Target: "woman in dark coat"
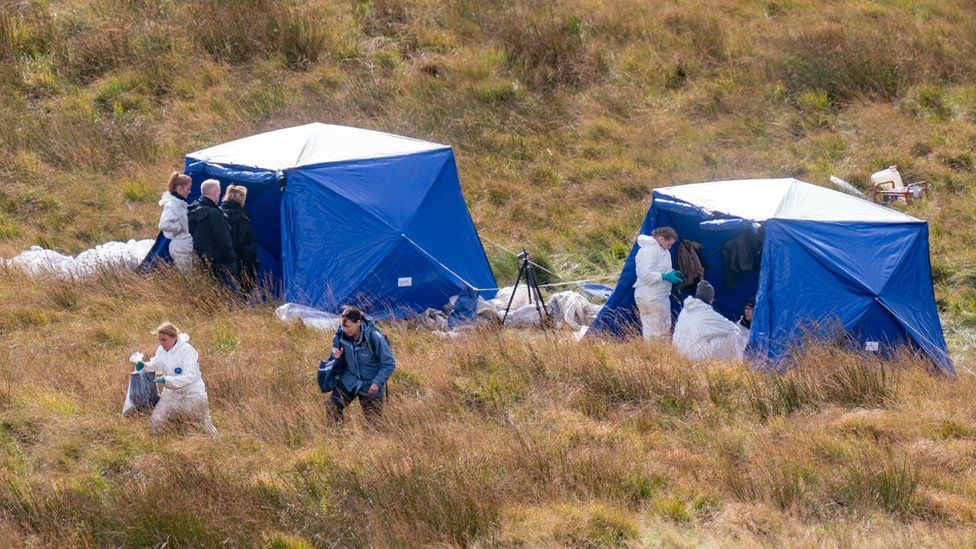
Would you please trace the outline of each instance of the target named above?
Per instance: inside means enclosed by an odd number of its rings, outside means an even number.
[[[231,185],[226,190],[220,207],[224,214],[230,227],[231,236],[238,263],[238,282],[242,291],[248,293],[255,287],[257,280],[258,263],[256,238],[247,213],[244,209],[247,192],[246,188],[242,186]]]

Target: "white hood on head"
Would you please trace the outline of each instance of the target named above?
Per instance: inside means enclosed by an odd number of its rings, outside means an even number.
[[[169,192],[167,191],[162,194],[160,199],[158,203],[159,206],[165,206],[168,204],[180,205],[181,203],[185,208],[186,202],[178,198]]]
[[[654,237],[649,235],[638,235],[637,242],[638,246],[642,248],[651,246],[652,244],[660,247],[660,245]]]
[[[181,342],[185,343],[189,341],[190,337],[188,333],[181,332],[178,337],[178,341]]]

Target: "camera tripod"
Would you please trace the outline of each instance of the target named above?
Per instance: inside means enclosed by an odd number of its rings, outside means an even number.
[[[528,298],[529,304],[534,304],[540,320],[540,327],[546,329],[550,322],[549,313],[543,300],[539,286],[527,251],[524,247],[521,252],[517,256],[521,261],[513,291],[506,308],[502,321],[503,326],[507,319],[519,286],[524,277],[526,286],[528,291]]]

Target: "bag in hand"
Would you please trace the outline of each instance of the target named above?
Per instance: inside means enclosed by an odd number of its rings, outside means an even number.
[[[129,385],[122,413],[123,417],[131,417],[138,414],[151,412],[160,399],[156,385],[152,380],[155,377],[153,373],[142,371],[144,372],[130,372]]]
[[[343,356],[339,358],[331,358],[327,361],[321,361],[318,367],[317,374],[317,379],[320,390],[324,393],[328,393],[334,390],[345,368],[345,360]]]

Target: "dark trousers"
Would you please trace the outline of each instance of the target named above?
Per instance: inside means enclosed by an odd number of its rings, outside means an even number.
[[[337,383],[336,388],[332,391],[327,408],[329,416],[334,420],[338,422],[343,419],[343,411],[352,401],[358,397],[365,417],[369,423],[375,424],[380,420],[382,415],[383,397],[379,395],[375,396],[371,396],[364,394],[355,394],[345,389],[341,383]]]

